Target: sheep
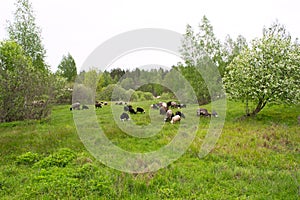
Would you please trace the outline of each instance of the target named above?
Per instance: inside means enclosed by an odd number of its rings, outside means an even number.
[[[171,120],[174,115],[172,111],[173,110],[169,110],[166,112],[166,116],[164,120],[166,122],[172,121]]]
[[[123,108],[125,112],[129,111],[129,107],[128,106],[124,106],[124,108]]]
[[[130,120],[129,115],[127,113],[123,112],[120,116],[120,120],[125,121],[126,120]]]
[[[170,108],[178,108],[178,104],[176,102],[172,101],[170,106],[172,107]]]
[[[150,107],[153,109],[159,109],[159,105],[157,104],[152,104]]]
[[[179,115],[175,115],[174,118],[173,116],[170,123],[173,124],[177,122],[180,122],[181,118]]]
[[[140,107],[137,107],[136,110],[136,112],[145,113],[144,109]]]
[[[179,104],[178,103],[177,108],[186,108],[186,104]]]
[[[160,110],[160,115],[165,115],[166,113],[166,109],[163,107],[161,107]]]
[[[89,107],[85,105],[82,105],[82,110],[89,109]]]
[[[182,112],[178,111],[176,111],[175,115],[179,115],[181,118],[185,118],[185,116]]]
[[[102,108],[102,104],[98,102],[95,103],[95,108],[97,109],[98,108]]]
[[[211,115],[212,114],[208,113],[207,109],[203,108],[199,108],[197,111],[197,116],[203,116],[210,117]]]
[[[211,115],[215,117],[218,117],[218,113],[217,112],[213,110]]]
[[[137,113],[132,107],[128,106],[129,110],[130,113],[133,114],[137,114]]]
[[[70,112],[71,111],[75,109],[80,110],[80,102],[75,102],[77,103],[73,103],[70,108]]]

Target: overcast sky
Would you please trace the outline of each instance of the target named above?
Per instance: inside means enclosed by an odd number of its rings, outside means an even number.
[[[31,0],[36,16],[38,26],[40,26],[42,30],[43,43],[47,51],[47,62],[51,65],[51,69],[55,71],[63,56],[69,52],[74,58],[76,62],[78,70],[89,55],[95,48],[114,36],[130,30],[142,28],[160,28],[172,30],[181,33],[185,33],[186,23],[192,25],[196,31],[201,18],[206,15],[214,28],[214,33],[222,42],[227,34],[234,38],[240,34],[247,38],[247,42],[256,37],[261,37],[263,26],[268,26],[277,19],[280,23],[284,24],[293,37],[300,37],[300,0],[294,0],[214,0],[153,0],[149,1],[143,0],[86,0],[82,1],[70,0]],[[14,10],[15,12],[14,0],[1,0],[0,5],[0,40],[7,38],[6,29],[6,20],[12,20]],[[152,52],[150,58],[144,59],[143,63],[133,63],[146,65],[149,62],[164,65],[169,65],[176,64],[178,59],[173,56],[159,55]],[[125,61],[122,61],[128,65],[136,57],[141,57],[136,55]]]

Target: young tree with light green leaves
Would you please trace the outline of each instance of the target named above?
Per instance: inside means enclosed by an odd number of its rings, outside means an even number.
[[[69,52],[67,56],[64,55],[59,65],[58,64],[58,69],[57,73],[63,77],[67,79],[68,82],[74,82],[77,75],[77,71],[76,64],[74,59]]]
[[[43,70],[43,71],[48,70],[48,66],[45,62],[46,51],[42,43],[41,31],[40,27],[37,26],[36,21],[35,15],[33,10],[32,5],[29,0],[16,0],[15,4],[16,10],[14,13],[14,21],[8,22],[8,26],[7,28],[10,40],[16,41],[23,49],[26,56],[28,56],[32,58],[33,65],[35,68]]]
[[[287,31],[284,26],[277,22],[268,28],[264,28],[262,38],[252,40],[251,47],[245,48],[243,52],[233,60],[233,62],[228,66],[224,77],[224,81],[227,94],[231,99],[242,100],[246,105],[246,116],[254,116],[262,110],[267,103],[291,103],[295,104],[299,103],[300,97],[300,47],[297,41],[293,41],[290,35]],[[250,110],[249,103],[254,104],[256,107]]]

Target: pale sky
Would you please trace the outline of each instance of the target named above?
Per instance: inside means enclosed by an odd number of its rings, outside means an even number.
[[[47,61],[53,71],[55,71],[63,56],[69,52],[74,58],[79,71],[84,62],[93,50],[106,41],[118,34],[136,29],[145,28],[160,28],[172,30],[184,34],[186,25],[190,23],[196,32],[197,28],[204,14],[209,19],[216,35],[219,40],[224,41],[225,36],[228,34],[233,38],[240,34],[247,38],[248,42],[256,37],[261,37],[263,26],[270,26],[277,18],[280,23],[284,24],[294,38],[300,37],[300,0],[250,0],[245,1],[239,0],[186,0],[182,1],[170,0],[153,0],[149,1],[143,0],[87,0],[83,1],[69,0],[31,0],[32,5],[36,15],[37,24],[42,30],[43,43],[47,52]],[[153,53],[142,61],[144,63],[139,63],[130,56],[126,59],[120,61],[115,65],[130,64],[148,64],[175,65],[179,59],[178,57]],[[6,20],[12,20],[14,10],[15,12],[14,0],[1,0],[0,5],[0,40],[7,38],[5,27],[7,26]],[[135,58],[142,58],[136,53]]]

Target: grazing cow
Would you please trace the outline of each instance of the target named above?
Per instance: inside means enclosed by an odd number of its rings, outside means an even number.
[[[89,109],[89,107],[85,105],[82,105],[82,110]]]
[[[145,113],[144,109],[140,107],[137,107],[136,110],[137,114],[138,112],[142,113]]]
[[[95,108],[97,109],[98,108],[102,108],[102,104],[98,102],[95,103]]]
[[[120,120],[125,121],[126,120],[130,120],[130,119],[128,114],[124,112],[124,114],[123,112],[120,116]]]
[[[171,122],[173,124],[177,122],[180,122],[181,118],[179,115],[174,115],[176,116],[172,117]]]
[[[133,114],[137,114],[137,113],[132,107],[128,106],[129,110],[130,113]]]
[[[185,116],[182,112],[178,111],[176,111],[175,115],[179,115],[181,118],[185,118]]]
[[[161,107],[160,110],[160,115],[165,115],[166,113],[166,109],[163,107]]]
[[[108,103],[106,102],[102,103],[105,105],[108,105]]]
[[[80,103],[78,102],[74,103],[73,103],[70,108],[70,111],[75,110],[75,109],[80,110]]]
[[[172,111],[173,110],[169,110],[166,112],[166,116],[164,120],[166,122],[172,121],[171,120],[173,116],[174,118],[174,115]]]

